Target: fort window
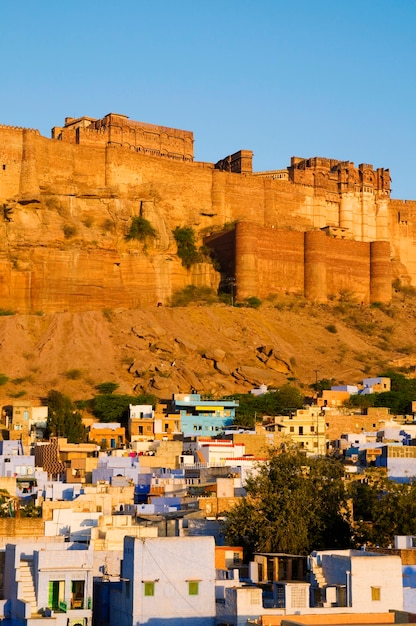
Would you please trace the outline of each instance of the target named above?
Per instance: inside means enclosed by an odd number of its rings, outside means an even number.
[[[3,170],[6,170],[6,164],[3,164],[2,168],[3,166]]]

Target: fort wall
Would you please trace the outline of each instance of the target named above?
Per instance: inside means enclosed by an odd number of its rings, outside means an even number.
[[[388,242],[359,242],[329,237],[324,231],[310,231],[305,233],[267,228],[248,222],[241,222],[236,225],[235,234],[236,263],[235,267],[236,293],[240,300],[255,295],[263,299],[274,293],[296,293],[318,302],[327,302],[330,297],[338,297],[344,292],[352,293],[360,301],[366,303],[378,301],[389,302],[391,298],[391,275],[390,248]],[[224,247],[219,236],[209,242],[219,258]]]
[[[303,294],[304,288],[304,269],[303,232],[286,231],[263,227],[251,222],[241,222],[236,225],[236,294],[239,299],[243,299],[253,296],[263,298],[275,293],[283,293],[287,292]]]
[[[41,136],[37,130],[0,126],[0,305],[21,310],[83,310],[87,307],[119,306],[132,307],[167,301],[173,291],[191,283],[217,286],[221,278],[235,279],[238,297],[263,296],[278,292],[297,292],[320,302],[347,289],[364,302],[390,299],[392,277],[416,285],[416,201],[390,200],[390,175],[387,169],[317,157],[305,160],[294,156],[286,170],[252,173],[252,151],[241,150],[213,164],[193,161],[193,133],[134,121],[113,112],[103,118],[66,118],[64,126],[53,128],[51,140]],[[206,263],[187,270],[179,261],[172,231],[178,226],[192,226],[200,245],[210,232],[209,244],[219,253],[222,276]],[[133,215],[146,217],[158,233],[155,239],[144,244],[125,241]],[[229,223],[236,223],[235,230],[222,230]]]

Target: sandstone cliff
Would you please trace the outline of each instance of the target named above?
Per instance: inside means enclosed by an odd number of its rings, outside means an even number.
[[[86,117],[77,119],[67,118],[63,127],[54,127],[51,140],[30,129],[0,126],[0,306],[24,313],[80,312],[102,308],[136,308],[168,302],[173,292],[190,284],[217,287],[221,277],[208,262],[184,268],[178,258],[172,231],[180,225],[194,228],[199,246],[206,235],[221,233],[225,225],[237,223],[234,248],[226,235],[216,245],[222,275],[235,280],[237,297],[261,296],[291,291],[322,302],[346,289],[353,290],[364,303],[391,300],[391,275],[406,284],[416,283],[416,250],[414,242],[416,202],[390,201],[390,175],[388,169],[318,157],[307,159],[293,157],[287,169],[253,173],[251,151],[242,150],[213,164],[193,161],[193,133],[131,121],[124,115],[110,114],[99,120]],[[133,217],[144,216],[158,235],[144,244],[125,240]]]

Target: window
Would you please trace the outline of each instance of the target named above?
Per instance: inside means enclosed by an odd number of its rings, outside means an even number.
[[[152,582],[146,582],[145,580],[144,585],[144,596],[154,596],[155,594],[155,584],[152,580]]]
[[[315,432],[315,428],[313,424],[311,427],[310,425],[310,432]]]
[[[76,581],[71,581],[71,609],[80,609],[84,608],[84,595],[85,581],[81,580]]]
[[[199,591],[199,582],[197,581],[188,581],[188,594],[191,595],[198,595]]]
[[[64,601],[65,594],[65,584],[63,580],[59,581],[49,581],[48,596],[48,607],[57,610],[66,610],[66,605]]]
[[[236,552],[234,552],[233,555],[233,564],[240,564],[241,560],[240,557],[240,553]]]
[[[381,599],[381,588],[379,587],[371,587],[371,597],[372,601],[380,601]]]
[[[290,432],[293,433],[294,431],[294,426],[290,426]]]
[[[299,435],[303,435],[304,434],[303,431],[303,426],[299,426]]]

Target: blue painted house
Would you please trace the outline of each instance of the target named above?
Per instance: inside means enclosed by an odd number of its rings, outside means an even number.
[[[201,395],[196,393],[188,394],[174,394],[168,406],[168,413],[180,414],[180,430],[186,436],[213,436],[228,428],[233,422],[235,415],[235,410],[239,402],[232,400],[201,400]]]

